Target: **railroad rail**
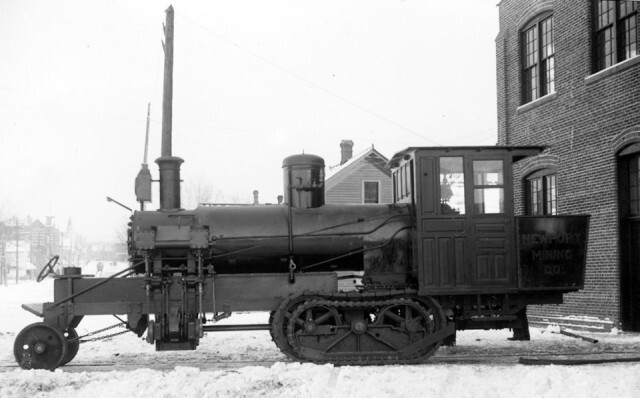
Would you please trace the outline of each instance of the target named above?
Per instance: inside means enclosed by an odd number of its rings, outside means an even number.
[[[533,365],[564,365],[575,366],[587,364],[603,364],[627,362],[640,362],[640,353],[636,350],[622,350],[602,352],[580,352],[559,354],[555,351],[530,351],[522,350],[512,353],[490,354],[486,355],[452,354],[437,354],[433,356],[427,362],[413,365],[416,366],[436,366],[445,364],[498,366],[522,364]],[[235,369],[250,366],[257,366],[270,367],[277,363],[293,363],[298,362],[288,358],[283,358],[276,360],[225,360],[211,361],[184,359],[168,361],[155,361],[151,363],[145,359],[132,361],[126,359],[94,362],[86,361],[76,361],[64,366],[65,372],[73,372],[133,371],[140,369],[148,369],[164,371],[172,370],[177,366],[194,367],[205,370]],[[0,372],[9,372],[21,369],[19,365],[12,361],[4,360],[0,362]]]

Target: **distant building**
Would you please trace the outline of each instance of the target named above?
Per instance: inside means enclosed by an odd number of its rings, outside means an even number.
[[[7,220],[2,224],[0,234],[0,275],[0,282],[4,282],[5,275],[8,280],[14,280],[16,273],[15,265],[17,261],[18,267],[18,278],[33,278],[49,260],[52,256],[57,254],[63,256],[62,234],[53,223],[53,217],[47,217],[46,224],[37,219],[33,220],[29,215],[25,219],[12,218]]]
[[[392,203],[392,186],[390,170],[384,169],[388,159],[378,152],[373,146],[353,158],[353,140],[343,140],[340,145],[341,149],[341,160],[340,164],[328,167],[325,180],[325,204],[345,204]]]
[[[529,312],[530,320],[579,325],[581,317],[605,328],[620,327],[624,330],[640,331],[640,122],[640,1],[573,0],[501,0],[499,4],[500,31],[496,39],[498,102],[498,145],[539,145],[548,147],[541,155],[520,162],[513,173],[518,214],[591,214],[585,285],[584,291],[565,295],[565,305],[534,308]]]
[[[5,244],[5,257],[8,275],[8,279],[15,279],[16,275],[17,275],[19,279],[31,279],[35,276],[36,267],[30,260],[31,246],[28,241],[12,241]],[[18,264],[18,268],[16,271],[16,264]]]
[[[31,246],[31,252],[30,256],[31,262],[37,266],[39,271],[40,268],[47,263],[52,256],[56,254],[60,254],[61,239],[60,232],[52,223],[52,217],[47,217],[46,225],[37,219],[28,225],[28,233]]]

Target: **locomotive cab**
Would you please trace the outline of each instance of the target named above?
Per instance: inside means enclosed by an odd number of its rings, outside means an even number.
[[[389,162],[393,175],[394,198],[397,203],[412,203],[415,207],[416,226],[413,237],[414,257],[419,260],[418,273],[420,294],[439,295],[463,292],[470,294],[492,291],[516,292],[520,289],[532,290],[527,281],[533,270],[532,259],[538,268],[552,270],[546,284],[535,285],[540,290],[566,289],[575,290],[582,288],[586,245],[587,216],[570,216],[514,217],[514,192],[512,169],[517,161],[541,153],[544,147],[421,147],[407,149],[396,154]],[[540,248],[536,259],[531,258],[530,238],[538,233],[548,236],[559,236],[558,247]],[[560,268],[555,262],[564,261]]]
[[[502,148],[498,147],[424,148],[409,148],[396,154],[391,160],[395,201],[399,203],[412,203],[415,207],[416,227],[413,239],[414,256],[421,260],[418,269],[420,294],[445,294],[463,289],[470,293],[474,293],[491,289],[517,289],[516,251],[514,238],[512,164],[523,158],[539,154],[544,148],[538,147]]]
[[[526,307],[531,304],[563,303],[562,293],[583,289],[589,215],[515,216],[514,203],[513,165],[522,159],[540,154],[544,147],[413,147],[397,153],[389,162],[393,177],[393,195],[396,203],[409,203],[414,207],[415,223],[412,239],[413,256],[416,260],[419,295],[440,297],[440,303],[455,322],[458,330],[472,328],[511,328],[521,337],[528,339]]]

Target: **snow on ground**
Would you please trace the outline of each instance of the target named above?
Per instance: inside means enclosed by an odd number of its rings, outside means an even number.
[[[272,343],[267,331],[208,333],[196,351],[158,352],[141,338],[129,333],[98,342],[82,344],[79,353],[69,365],[53,372],[38,370],[27,371],[17,368],[13,356],[13,343],[16,335],[23,327],[41,319],[19,308],[21,304],[52,301],[52,279],[47,279],[41,283],[27,282],[0,287],[0,397],[111,397],[120,395],[130,397],[215,397],[236,396],[243,397],[268,396],[291,397],[392,397],[397,396],[446,397],[555,397],[571,395],[585,397],[640,397],[640,362],[572,366],[550,365],[523,365],[483,359],[495,355],[526,356],[552,352],[560,354],[634,352],[640,355],[640,334],[622,333],[578,333],[600,340],[595,344],[554,333],[553,328],[531,330],[532,342],[509,342],[510,331],[467,331],[458,333],[457,347],[441,347],[431,361],[422,365],[361,367],[303,364],[288,361]],[[76,330],[80,335],[117,322],[113,317],[86,317]],[[228,323],[265,323],[268,314],[235,314]],[[243,366],[242,361],[269,361],[269,366]],[[91,364],[114,365],[107,371],[97,371],[90,368]],[[239,361],[233,365],[205,366],[219,361]],[[481,358],[475,362],[464,358]]]

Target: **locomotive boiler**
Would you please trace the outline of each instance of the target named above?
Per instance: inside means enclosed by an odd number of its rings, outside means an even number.
[[[160,209],[133,211],[128,230],[129,267],[107,278],[83,275],[79,268],[68,267],[54,279],[53,301],[22,306],[43,320],[25,327],[16,337],[13,356],[24,369],[54,369],[73,360],[82,341],[75,330],[86,315],[123,315],[126,328],[161,350],[195,350],[205,333],[219,331],[268,330],[279,349],[292,360],[353,365],[415,363],[427,359],[443,344],[454,344],[457,329],[513,328],[515,339],[529,339],[526,309],[530,304],[562,304],[564,294],[583,288],[589,217],[583,215],[515,217],[513,165],[522,159],[540,154],[543,147],[412,147],[396,153],[388,164],[393,180],[393,204],[330,205],[324,203],[324,160],[308,154],[290,156],[283,161],[284,204],[245,206],[200,206],[192,210],[180,207],[180,166],[183,160],[171,154],[170,107],[163,112],[162,156],[156,160],[159,168]],[[240,311],[263,311],[270,314],[268,325],[220,325],[216,322]],[[141,202],[150,201],[151,174],[145,166],[136,180],[136,197]],[[168,9],[166,54],[172,54],[172,21]],[[43,269],[38,279],[48,276],[58,260],[55,255]],[[342,277],[359,280],[356,285],[337,284]]]

